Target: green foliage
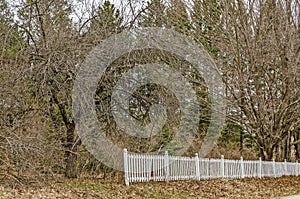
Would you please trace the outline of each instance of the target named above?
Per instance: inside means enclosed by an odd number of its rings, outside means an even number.
[[[13,15],[10,10],[10,9],[6,0],[0,0],[0,37],[1,41],[0,48],[2,51],[1,55],[5,57],[10,58],[15,57],[25,46],[25,42],[23,36],[23,32],[19,30],[18,26],[15,23],[13,19]]]
[[[191,22],[188,15],[187,8],[185,4],[182,0],[172,0],[170,5],[167,10],[167,14],[168,18],[167,27],[170,28],[171,28],[186,35],[190,35],[191,26]]]
[[[115,5],[110,3],[110,1],[106,0],[98,9],[95,16],[91,21],[90,28],[89,26],[88,32],[98,34],[102,37],[107,37],[112,34],[120,32],[123,28],[122,27],[123,18],[121,15],[119,10],[115,8]]]
[[[19,52],[20,54],[21,50],[25,48],[26,44],[23,37],[23,33],[19,31],[16,25],[7,25],[6,28],[10,28],[6,30],[5,36],[3,35],[0,36],[2,37],[6,37],[2,39],[6,42],[2,44],[5,45],[3,50],[4,56],[9,57],[15,57]]]
[[[219,51],[216,46],[214,46],[212,39],[221,34],[222,34],[222,28],[221,15],[223,7],[221,2],[216,0],[209,0],[205,1],[200,0],[196,1],[195,1],[193,9],[192,18],[193,34],[195,34],[195,39],[204,45],[205,48],[214,56],[218,56]]]
[[[235,143],[244,144],[242,145],[248,148],[256,147],[253,137],[246,132],[244,131],[242,126],[234,122],[227,121],[226,126],[223,128],[221,137],[220,137],[219,141],[219,145],[222,146],[226,147],[229,144]],[[244,143],[239,143],[242,141]]]
[[[164,27],[167,19],[166,11],[166,7],[163,2],[162,0],[151,0],[153,1],[148,1],[147,4],[146,9],[142,12],[139,23],[140,26],[149,27],[156,27],[154,26],[160,27]]]
[[[186,6],[184,2],[180,0],[172,0],[168,6],[161,0],[154,0],[147,2],[146,8],[142,13],[139,24],[140,26],[149,27],[164,27],[173,29],[184,34],[188,35],[191,28],[191,22],[189,18]]]
[[[240,138],[240,135],[244,133],[243,132],[242,126],[239,125],[233,122],[227,122],[227,124],[225,128],[223,129],[222,134],[222,139],[221,137],[220,141],[225,143],[228,142],[239,142]]]

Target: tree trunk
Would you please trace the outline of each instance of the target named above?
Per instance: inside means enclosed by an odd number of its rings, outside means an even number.
[[[273,159],[274,146],[263,146],[261,149],[261,153],[262,159],[268,161]]]
[[[240,156],[243,156],[243,131],[241,131],[240,134]]]
[[[285,145],[283,146],[285,146],[284,151],[284,159],[288,161],[290,161],[291,155],[291,146],[290,144],[291,136],[289,131],[287,137],[285,141]]]
[[[76,143],[75,134],[75,123],[73,122],[68,125],[68,126],[66,138],[65,151],[65,177],[70,178],[77,178],[78,176],[77,163],[78,153],[77,155],[79,143]]]
[[[300,143],[296,143],[295,145],[294,143],[295,149],[295,154],[296,158],[295,156],[296,160],[300,161],[298,160],[300,160],[300,150],[299,152],[300,148]],[[294,136],[296,138],[293,140],[298,141],[300,137],[299,138],[299,134],[297,131]]]
[[[276,157],[275,155],[276,160],[280,161],[284,160],[284,148],[283,144],[284,146],[284,141],[280,142],[279,142],[276,147]]]

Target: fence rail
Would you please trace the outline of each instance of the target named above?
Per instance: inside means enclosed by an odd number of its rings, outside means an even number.
[[[152,181],[186,180],[191,179],[195,180],[221,178],[249,178],[256,177],[261,178],[266,176],[273,177],[280,177],[284,175],[291,176],[296,176],[300,175],[300,164],[297,162],[288,162],[262,161],[261,158],[258,160],[243,160],[243,157],[239,160],[232,160],[224,159],[224,156],[221,156],[221,159],[217,159],[199,158],[197,153],[192,157],[170,156],[166,151],[164,155],[152,155],[128,153],[126,149],[124,149],[124,162],[125,184],[128,185],[132,182],[145,182]]]

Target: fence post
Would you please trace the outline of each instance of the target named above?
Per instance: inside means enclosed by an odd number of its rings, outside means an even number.
[[[244,167],[243,158],[242,156],[240,160],[241,162],[241,178],[244,178]]]
[[[277,174],[276,176],[276,166],[275,159],[273,159],[273,168],[274,176],[276,179]]]
[[[165,180],[168,181],[169,179],[169,162],[168,151],[165,151],[164,160],[165,175]]]
[[[195,164],[196,174],[195,178],[196,180],[200,180],[200,175],[199,160],[198,153],[195,153]]]
[[[212,178],[211,173],[210,164],[211,166],[210,162],[210,158],[208,158],[206,162],[207,163],[206,168],[207,175],[207,179],[211,179]]]
[[[258,172],[258,176],[261,180],[262,176],[262,159],[263,158],[259,157],[259,165]]]
[[[224,155],[221,155],[221,166],[220,164],[221,177],[224,178],[225,176],[225,168]]]
[[[284,159],[284,175],[288,175],[287,170],[287,161],[288,160]]]
[[[129,177],[128,173],[129,175],[128,170],[128,153],[126,148],[124,148],[123,159],[124,157],[124,167],[125,181],[125,185],[128,186],[129,186]]]

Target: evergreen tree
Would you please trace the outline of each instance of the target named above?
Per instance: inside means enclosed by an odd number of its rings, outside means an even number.
[[[115,8],[115,5],[110,3],[110,1],[106,0],[103,4],[98,7],[97,11],[90,21],[90,25],[88,28],[86,35],[87,39],[91,41],[93,45],[97,44],[102,40],[108,37],[113,34],[119,33],[120,32],[124,29],[122,26],[123,18],[119,10]]]
[[[0,0],[0,38],[2,42],[0,43],[1,55],[0,53],[1,61],[5,61],[6,58],[11,59],[25,47],[25,45],[22,32],[20,31],[13,18],[13,14],[10,9],[6,0]]]
[[[139,24],[140,26],[149,27],[156,27],[154,26],[161,27],[165,27],[167,19],[166,7],[162,0],[151,0],[153,1],[148,1],[147,4],[146,8],[142,13],[140,18],[139,19]]]
[[[189,35],[190,33],[191,26],[191,22],[189,18],[189,14],[188,14],[186,5],[184,1],[180,0],[172,0],[169,7],[167,9],[167,17],[168,15],[167,22],[167,27],[169,28],[173,28],[173,29],[186,35]]]

